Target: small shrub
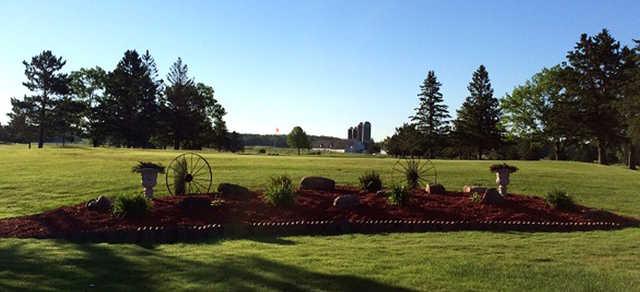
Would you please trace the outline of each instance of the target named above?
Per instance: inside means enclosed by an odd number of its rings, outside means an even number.
[[[406,186],[397,185],[393,185],[388,193],[388,201],[393,205],[397,205],[401,206],[405,205],[408,201],[410,195],[409,191]]]
[[[173,173],[173,194],[177,195],[181,195],[186,194],[186,181],[185,179],[188,172],[187,167],[187,162],[184,157],[177,160],[176,161],[171,170]]]
[[[362,189],[368,192],[376,192],[382,189],[382,182],[380,176],[377,172],[373,171],[367,171],[361,176],[359,178],[360,185]]]
[[[509,165],[505,163],[501,163],[503,164],[495,164],[490,166],[490,171],[495,173],[503,169],[507,169],[509,172],[510,173],[515,173],[518,169],[517,167]]]
[[[265,197],[268,202],[274,205],[283,205],[292,204],[296,195],[295,191],[294,186],[291,179],[285,175],[281,175],[283,176],[272,177],[265,193]]]
[[[476,203],[480,203],[482,200],[482,196],[477,192],[473,192],[470,197],[471,201],[471,202]]]
[[[153,203],[147,199],[144,195],[140,194],[136,194],[134,195],[121,195],[116,197],[113,204],[113,214],[117,216],[131,218],[137,218],[142,217],[147,214],[150,209]]]
[[[132,167],[132,172],[137,173],[141,173],[141,169],[148,168],[155,169],[160,173],[164,173],[165,171],[165,167],[160,164],[158,164],[151,162],[147,162],[139,161],[138,164]]]
[[[571,209],[575,206],[573,200],[564,190],[554,190],[547,193],[546,198],[546,202],[551,206],[558,209],[567,210]]]
[[[266,153],[266,149],[262,148],[258,150],[258,153],[261,154],[265,154]]]

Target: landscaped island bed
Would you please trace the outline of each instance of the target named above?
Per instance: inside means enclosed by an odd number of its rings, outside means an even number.
[[[73,238],[77,233],[169,228],[184,228],[204,230],[214,228],[221,232],[225,227],[237,229],[239,225],[256,232],[262,228],[266,230],[285,231],[289,228],[301,233],[311,233],[330,230],[313,228],[313,225],[333,224],[338,232],[348,224],[379,225],[385,228],[351,228],[351,231],[419,231],[420,226],[427,231],[429,226],[436,230],[490,229],[501,230],[563,231],[620,228],[639,224],[636,219],[578,205],[571,210],[565,211],[549,207],[543,198],[520,195],[507,195],[504,202],[497,205],[474,203],[468,193],[450,192],[443,194],[429,194],[422,190],[413,190],[408,203],[403,206],[390,205],[385,197],[372,193],[363,192],[351,187],[339,186],[333,191],[300,190],[294,204],[289,206],[274,206],[265,202],[261,193],[253,192],[243,197],[229,196],[221,199],[214,195],[167,196],[154,199],[150,213],[140,218],[126,218],[114,216],[109,212],[90,211],[84,204],[59,208],[39,214],[5,219],[0,220],[0,237]],[[334,207],[333,202],[336,196],[355,193],[360,199],[360,205],[347,208]],[[275,226],[280,229],[269,229],[264,226]],[[185,204],[184,200],[191,200],[191,204]]]

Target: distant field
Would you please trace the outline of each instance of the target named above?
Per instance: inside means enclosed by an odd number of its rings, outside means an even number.
[[[597,290],[604,291],[637,290],[640,285],[640,228],[609,232],[556,233],[518,233],[469,232],[311,237],[256,238],[216,241],[198,244],[179,244],[144,247],[129,245],[92,244],[80,245],[51,240],[0,239],[0,290],[84,290],[94,285],[92,290],[124,290],[138,288],[169,290],[177,288],[232,290],[258,289],[277,290],[436,290],[448,288],[454,290]],[[0,146],[0,218],[36,213],[63,205],[79,203],[101,194],[112,195],[140,190],[139,177],[131,173],[130,167],[139,160],[167,163],[180,152],[155,150],[68,148],[27,149],[24,145]],[[521,169],[512,176],[511,192],[541,196],[554,188],[564,188],[582,204],[640,218],[640,173],[613,166],[601,166],[583,163],[542,161],[538,162],[508,161]],[[341,155],[276,156],[225,154],[205,151],[205,156],[214,168],[214,183],[233,182],[253,188],[262,188],[271,175],[288,174],[297,179],[305,175],[320,175],[333,178],[340,184],[356,185],[359,174],[370,169],[379,171],[387,183],[400,179],[392,170],[396,159]],[[449,189],[459,189],[467,183],[494,185],[495,176],[487,170],[492,161],[464,161],[436,160],[439,181]],[[161,179],[158,194],[166,193]]]

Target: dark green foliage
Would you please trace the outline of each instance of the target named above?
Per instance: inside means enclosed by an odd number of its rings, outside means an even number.
[[[423,139],[421,134],[413,124],[405,124],[401,127],[397,128],[393,136],[389,137],[383,142],[383,146],[388,154],[401,157],[413,156],[421,156],[423,153]]]
[[[390,191],[386,193],[388,197],[387,198],[390,204],[395,205],[403,206],[407,204],[409,200],[410,194],[410,193],[407,187],[403,185],[396,184],[391,187]]]
[[[416,128],[422,135],[422,139],[424,139],[424,143],[422,143],[422,153],[431,157],[435,157],[436,151],[444,146],[444,140],[449,130],[447,118],[450,118],[447,107],[444,103],[443,97],[440,91],[441,83],[437,81],[434,71],[429,71],[426,78],[420,86],[419,101],[419,105],[415,110],[415,114],[410,117]]]
[[[139,218],[145,216],[150,210],[152,206],[152,202],[146,198],[141,194],[131,194],[129,195],[122,195],[118,196],[114,199],[113,206],[113,214],[117,216],[129,218]]]
[[[280,176],[272,177],[266,190],[264,194],[266,200],[270,203],[277,206],[284,205],[288,205],[293,204],[296,194],[295,188],[292,181],[289,177],[285,175]]]
[[[503,164],[494,164],[489,167],[490,171],[494,173],[500,171],[498,170],[506,169],[511,173],[515,173],[518,169],[517,167],[509,165],[505,163],[501,163]]]
[[[556,189],[546,194],[546,202],[551,206],[558,209],[565,210],[569,210],[573,208],[574,204],[573,200],[565,191]]]
[[[298,155],[300,155],[300,150],[304,148],[305,149],[309,149],[311,146],[309,138],[305,132],[301,127],[297,126],[292,129],[292,130],[287,137],[287,142],[290,148],[296,148],[298,152]]]
[[[112,144],[130,147],[147,147],[151,146],[150,140],[157,129],[160,105],[158,99],[160,92],[159,82],[153,79],[151,70],[147,65],[149,61],[145,61],[135,50],[128,50],[114,70],[107,75],[106,90],[105,98],[101,100],[100,108],[104,111],[102,115],[105,119],[105,124],[109,126],[109,134]]]
[[[371,170],[366,172],[361,176],[359,178],[360,185],[361,189],[362,189],[368,192],[374,192],[378,191],[382,189],[382,181],[379,174],[375,171]]]
[[[499,126],[500,124],[501,112],[498,101],[493,95],[493,91],[486,68],[482,64],[473,74],[472,80],[468,85],[469,94],[462,106],[458,111],[458,115],[454,123],[457,142],[467,147],[475,150],[477,159],[481,159],[484,154],[489,150],[498,148],[502,142],[502,131]]]
[[[607,164],[607,148],[614,143],[621,141],[622,121],[616,107],[620,94],[623,63],[622,54],[620,43],[613,38],[605,28],[599,33],[594,36],[582,34],[574,49],[567,54],[568,64],[564,73],[562,83],[568,95],[574,99],[578,109],[580,119],[574,122],[582,126],[588,139],[594,141],[598,151],[598,163]]]
[[[56,120],[54,113],[62,97],[69,93],[69,80],[68,75],[60,72],[67,62],[60,57],[56,57],[51,51],[44,51],[40,54],[33,57],[30,62],[23,61],[25,68],[25,73],[27,80],[22,84],[34,94],[29,96],[25,95],[22,101],[11,101],[14,108],[13,115],[9,117],[20,119],[15,125],[20,124],[25,127],[14,127],[14,131],[24,130],[26,132],[16,134],[30,139],[33,134],[30,129],[37,128],[37,132],[38,148],[42,148],[45,140],[52,135],[56,134],[54,127],[64,127],[61,123],[53,124]],[[58,112],[59,117],[62,113]]]
[[[165,171],[165,167],[160,164],[157,164],[152,162],[148,162],[138,161],[140,162],[136,165],[132,167],[132,172],[137,173],[141,173],[141,170],[145,168],[150,168],[155,169],[160,173],[164,173]]]
[[[104,116],[105,114],[104,104],[101,102],[105,99],[104,92],[107,76],[107,72],[100,67],[96,67],[87,69],[85,68],[70,73],[70,85],[71,93],[77,101],[81,101],[84,105],[84,117],[87,119],[82,121],[82,125],[85,131],[85,135],[90,139],[93,146],[96,147],[106,142],[106,139],[109,132],[109,125],[105,124],[108,117]]]

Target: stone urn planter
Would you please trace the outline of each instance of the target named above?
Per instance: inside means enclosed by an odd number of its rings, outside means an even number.
[[[153,198],[153,189],[157,184],[157,178],[159,173],[164,173],[165,168],[162,165],[149,162],[139,162],[139,164],[133,167],[132,171],[141,175],[141,183],[143,187],[146,198],[151,199]]]
[[[510,182],[510,174],[515,172],[519,169],[517,167],[513,166],[512,166],[505,163],[501,164],[497,164],[490,166],[490,170],[496,174],[496,183],[498,186],[498,191],[500,195],[504,196],[508,194],[507,187]]]

